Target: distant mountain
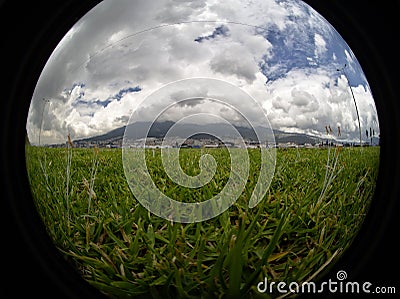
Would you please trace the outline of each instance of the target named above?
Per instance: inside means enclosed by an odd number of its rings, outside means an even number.
[[[198,139],[211,136],[208,134],[201,134],[201,132],[213,132],[217,135],[223,137],[233,137],[226,133],[231,131],[228,124],[176,124],[171,121],[165,121],[163,122],[155,122],[151,126],[147,137],[163,138],[174,124],[175,137],[186,137],[192,132],[200,132],[193,137]],[[275,142],[278,143],[290,143],[303,144],[307,143],[314,144],[320,142],[321,138],[299,133],[289,133],[277,130],[274,130]],[[101,135],[77,140],[75,142],[105,142],[118,141],[123,139],[126,129],[126,125]],[[129,125],[126,138],[134,140],[146,137],[145,134],[146,130],[151,124],[147,122],[138,122]],[[257,140],[256,132],[253,129],[241,126],[234,126],[243,138],[249,140]],[[272,139],[268,135],[269,130],[258,127],[259,132],[263,132],[262,141]]]
[[[97,142],[112,141],[122,139],[125,131],[126,126],[125,126],[118,128],[108,132],[104,134],[77,140],[74,141],[76,142]]]
[[[165,137],[169,130],[174,126],[174,137],[179,137],[184,138],[188,136],[192,135],[193,132],[204,133],[212,132],[216,135],[223,137],[234,137],[235,135],[228,133],[232,131],[230,125],[221,123],[222,124],[186,124],[176,123],[169,121],[162,122],[156,122],[152,124],[144,122],[140,122],[134,123],[129,125],[129,129],[126,134],[126,138],[133,140],[142,138],[146,137],[145,135],[146,129],[150,127],[147,137],[152,137],[161,138]],[[235,126],[236,129],[243,138],[251,140],[256,140],[256,134],[252,129],[244,127],[239,126]],[[197,134],[197,137],[202,136],[199,134]]]
[[[321,142],[321,138],[305,134],[299,133],[289,133],[277,130],[274,130],[275,140],[276,143],[292,143],[300,145],[307,144],[314,144],[319,143]]]
[[[147,122],[138,122],[128,125],[127,135],[126,137],[132,140],[138,139],[146,137],[147,128],[151,126],[147,137],[163,138],[166,135],[173,125],[175,125],[174,129],[176,137],[184,137],[190,135],[191,132],[213,132],[222,137],[233,137],[231,136],[226,136],[227,132],[230,132],[230,125],[224,124],[176,124],[171,121],[166,121],[162,122],[156,122],[151,125]],[[126,130],[126,125],[101,135],[77,140],[79,142],[95,142],[114,141],[123,138]],[[256,133],[250,128],[235,126],[235,127],[242,137],[251,140],[256,140]],[[201,138],[201,134],[196,134],[197,138]]]

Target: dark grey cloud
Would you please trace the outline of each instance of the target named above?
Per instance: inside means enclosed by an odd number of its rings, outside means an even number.
[[[187,99],[177,102],[177,106],[182,107],[194,107],[199,105],[208,100],[204,99],[206,98],[201,98],[197,97],[199,98],[191,98]]]
[[[234,74],[250,83],[256,79],[255,75],[258,70],[257,66],[254,62],[253,57],[244,57],[240,55],[240,48],[232,48],[231,50],[227,49],[214,57],[210,63],[211,69],[216,72],[227,75]]]
[[[318,110],[319,108],[319,104],[315,96],[306,91],[302,90],[298,90],[295,88],[291,91],[292,97],[291,104],[297,107],[300,111],[305,112],[314,112]]]

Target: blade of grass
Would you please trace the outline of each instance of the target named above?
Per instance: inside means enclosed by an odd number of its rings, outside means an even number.
[[[249,279],[242,288],[241,291],[241,295],[244,296],[250,289],[255,283],[257,278],[261,272],[262,268],[265,264],[270,255],[271,255],[279,240],[283,230],[288,220],[288,210],[285,210],[281,215],[281,217],[276,229],[270,241],[263,254],[261,261],[258,265],[256,269]]]

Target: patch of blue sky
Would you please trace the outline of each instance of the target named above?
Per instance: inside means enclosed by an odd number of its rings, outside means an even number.
[[[142,90],[140,86],[135,86],[137,87],[132,87],[124,88],[120,90],[115,94],[111,96],[104,100],[98,99],[83,100],[84,93],[82,90],[77,98],[76,98],[72,104],[74,107],[82,105],[88,106],[95,105],[104,107],[104,108],[108,106],[111,102],[115,100],[119,101],[124,96],[129,93],[134,93],[139,92]]]
[[[221,26],[216,27],[212,34],[211,34],[207,36],[201,36],[195,39],[194,41],[201,43],[202,42],[205,40],[209,40],[217,38],[215,37],[223,36],[225,37],[229,35],[229,29],[228,27],[224,25],[219,25]]]
[[[261,34],[274,46],[271,51],[271,55],[265,55],[259,65],[261,71],[267,77],[270,82],[285,77],[287,73],[294,69],[315,69],[322,68],[327,71],[335,78],[342,74],[336,70],[347,64],[345,71],[349,81],[352,86],[365,85],[367,84],[365,76],[357,60],[352,53],[350,49],[338,34],[332,34],[328,35],[311,30],[306,32],[301,32],[296,28],[289,26],[283,30],[279,30],[276,26],[271,26],[264,31],[256,30]],[[320,34],[324,40],[325,44],[325,50],[316,54],[317,45],[315,43],[315,34]]]

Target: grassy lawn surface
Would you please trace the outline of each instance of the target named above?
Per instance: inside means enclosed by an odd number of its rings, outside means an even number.
[[[249,150],[250,172],[246,188],[233,206],[219,216],[203,222],[186,224],[174,223],[155,216],[141,206],[133,196],[124,175],[121,149],[87,149],[69,148],[54,149],[26,146],[26,161],[32,193],[39,213],[55,245],[88,282],[113,298],[120,298],[140,296],[158,298],[213,298],[227,295],[251,298],[261,296],[257,291],[257,283],[267,277],[269,281],[301,282],[314,280],[348,248],[362,224],[373,196],[379,163],[379,147],[327,149],[278,149],[275,174],[265,198],[253,209],[248,208],[249,199],[257,179],[259,153],[257,149]],[[159,150],[148,152],[147,164],[156,185],[167,195],[176,200],[188,201],[205,200],[221,191],[229,174],[229,158],[225,149],[210,149],[218,164],[216,175],[209,184],[196,190],[177,186],[163,173]],[[180,155],[181,165],[187,174],[196,175],[201,151],[197,149],[184,149]]]

